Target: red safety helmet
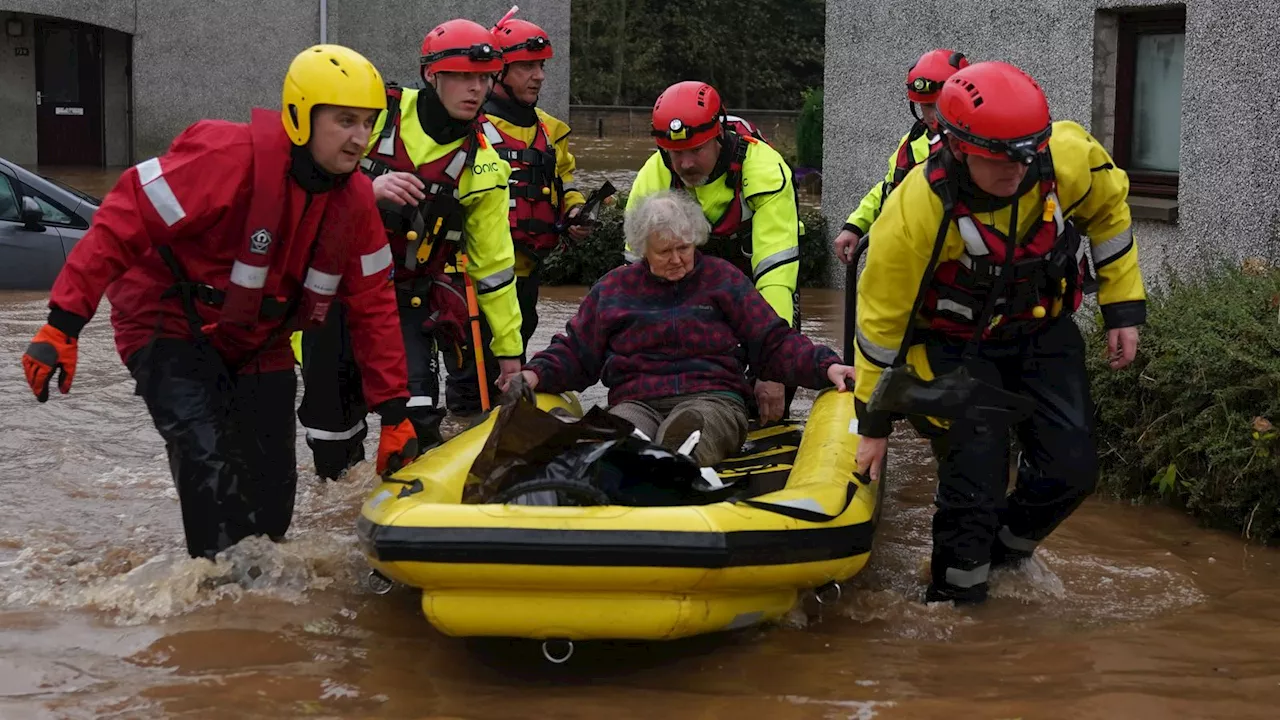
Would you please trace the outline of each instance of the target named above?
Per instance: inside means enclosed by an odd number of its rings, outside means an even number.
[[[718,136],[721,132],[724,113],[719,94],[713,87],[701,81],[683,81],[668,87],[658,98],[654,104],[651,133],[655,138],[658,146],[667,150],[686,150],[695,148]]]
[[[425,73],[446,72],[474,72],[493,73],[500,72],[504,66],[501,52],[492,32],[475,22],[464,19],[454,19],[441,24],[427,33],[422,43],[420,63]]]
[[[945,81],[957,71],[969,66],[967,58],[961,53],[946,49],[936,49],[925,53],[909,68],[906,82],[908,99],[913,102],[931,104],[936,102]]]
[[[990,61],[977,63],[955,73],[946,81],[936,103],[940,125],[947,135],[956,139],[962,152],[990,158],[1013,160],[1029,164],[1046,149],[1051,135],[1052,121],[1046,97],[1039,85],[1024,71],[1008,63]]]
[[[509,14],[494,27],[493,31],[506,64],[514,62],[548,60],[555,56],[547,33],[537,25],[531,22],[519,19],[511,19]]]

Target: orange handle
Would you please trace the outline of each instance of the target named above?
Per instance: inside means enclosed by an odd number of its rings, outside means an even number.
[[[470,322],[482,411],[488,412],[491,408],[488,389],[488,383],[483,351],[477,295],[473,283],[466,270],[468,260],[466,254],[458,254],[458,267],[464,278],[468,311]]]

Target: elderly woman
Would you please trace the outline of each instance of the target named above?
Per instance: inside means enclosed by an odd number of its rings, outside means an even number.
[[[656,443],[675,451],[696,431],[702,431],[692,457],[701,467],[713,466],[739,449],[745,440],[749,421],[745,401],[751,390],[744,376],[744,361],[738,348],[746,346],[751,364],[760,368],[762,379],[819,389],[835,385],[842,391],[852,386],[854,368],[841,364],[835,351],[814,343],[779,317],[742,272],[724,260],[702,255],[696,248],[706,242],[710,228],[698,204],[687,193],[665,191],[647,197],[625,219],[626,242],[644,260],[612,270],[593,286],[563,334],[556,335],[548,348],[534,356],[505,388],[509,394],[535,389],[551,393],[585,389],[601,379],[609,389],[610,412],[627,419]]]

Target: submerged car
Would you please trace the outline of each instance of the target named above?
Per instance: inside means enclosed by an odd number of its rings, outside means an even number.
[[[51,288],[56,277],[72,248],[85,234],[100,203],[100,199],[0,158],[0,289],[42,290]]]

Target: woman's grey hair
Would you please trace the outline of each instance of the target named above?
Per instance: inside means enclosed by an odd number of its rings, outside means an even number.
[[[634,208],[628,208],[624,223],[624,232],[627,243],[636,256],[644,257],[649,239],[656,237],[665,236],[683,240],[696,247],[706,244],[710,231],[710,226],[698,202],[688,192],[664,190],[640,199]]]

